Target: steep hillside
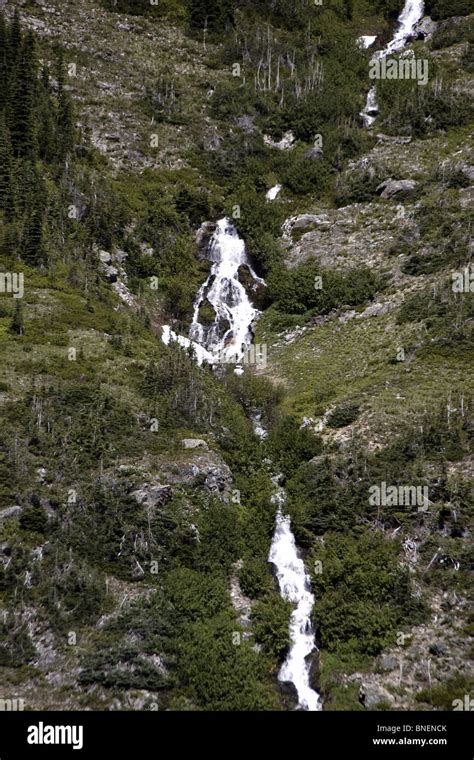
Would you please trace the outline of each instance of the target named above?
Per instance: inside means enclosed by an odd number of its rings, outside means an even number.
[[[138,0],[9,0],[0,19],[0,395],[0,660],[0,698],[23,698],[28,709],[157,710],[289,710],[302,705],[294,686],[277,678],[290,647],[293,604],[281,597],[269,554],[281,491],[314,596],[311,618],[318,648],[307,661],[311,687],[321,695],[323,710],[452,709],[454,700],[472,692],[472,437],[473,282],[471,233],[474,166],[472,143],[473,17],[464,1],[431,0],[406,49],[429,67],[425,86],[412,79],[377,80],[378,112],[368,129],[363,123],[372,54],[391,41],[404,0],[328,0],[321,5],[297,1],[164,0],[157,6]],[[162,342],[163,334],[187,336],[192,323],[225,337],[211,297],[214,233],[221,217],[231,220],[250,257],[235,276],[261,315],[249,328],[264,359],[237,371],[228,360],[199,366],[192,349]],[[208,277],[198,309],[192,303]],[[376,38],[365,48],[361,35]]]

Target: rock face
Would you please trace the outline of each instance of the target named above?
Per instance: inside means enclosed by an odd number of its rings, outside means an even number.
[[[243,592],[240,585],[238,573],[239,573],[243,566],[243,561],[240,560],[233,564],[230,580],[230,595],[232,604],[237,615],[238,622],[244,629],[248,629],[250,626],[250,619],[252,611],[252,602]]]
[[[309,258],[315,258],[322,267],[334,267],[341,271],[363,264],[376,267],[387,261],[387,254],[400,230],[408,231],[413,225],[408,214],[402,217],[403,209],[394,204],[384,204],[384,225],[379,224],[381,202],[357,203],[336,209],[317,209],[316,213],[309,213],[290,218],[283,225],[283,244],[286,249],[285,256],[287,268],[291,269]]]
[[[22,508],[19,506],[13,506],[0,510],[0,520],[10,519],[19,517],[22,512]]]
[[[168,485],[144,484],[132,494],[138,503],[145,506],[155,508],[164,504],[172,497],[172,488]]]
[[[232,474],[230,469],[218,454],[212,451],[205,451],[198,447],[185,461],[175,462],[168,462],[161,467],[161,474],[166,478],[166,482],[172,486],[179,485],[201,487],[225,501],[229,501],[232,489]],[[203,451],[199,455],[197,451]]]
[[[431,38],[438,28],[438,23],[432,20],[430,16],[424,16],[421,20],[414,28],[415,38],[420,39],[427,39]]]
[[[376,189],[377,192],[380,192],[381,198],[389,199],[396,195],[411,193],[415,188],[417,183],[413,180],[394,180],[390,178],[379,185]]]
[[[280,150],[288,150],[292,148],[295,141],[295,137],[292,131],[287,131],[283,136],[280,141],[274,141],[270,136],[264,135],[263,139],[265,145]]]
[[[305,151],[304,156],[306,158],[312,160],[319,160],[323,159],[323,152],[321,148],[317,147],[313,147]]]
[[[192,449],[201,448],[208,450],[209,447],[205,441],[201,439],[183,439],[182,443],[183,443],[184,448],[188,449]]]
[[[381,703],[392,705],[394,701],[393,696],[384,688],[378,684],[368,683],[362,683],[359,692],[359,700],[366,708],[370,709]]]
[[[113,254],[107,251],[102,250],[98,252],[99,264],[101,271],[121,300],[129,307],[133,309],[137,309],[137,303],[135,298],[127,286],[128,278],[127,274],[123,266],[128,254],[120,250],[115,251]]]

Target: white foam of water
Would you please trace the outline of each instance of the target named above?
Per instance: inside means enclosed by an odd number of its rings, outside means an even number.
[[[378,59],[382,59],[393,53],[400,51],[404,47],[408,40],[413,34],[416,26],[423,16],[424,12],[424,0],[406,0],[404,7],[397,21],[397,27],[393,38],[384,49],[375,53],[373,58]],[[365,127],[369,127],[374,123],[378,108],[376,100],[376,87],[374,86],[369,91],[367,97],[366,106],[360,115],[362,118]]]
[[[279,490],[276,501],[280,503],[276,519],[276,526],[268,560],[275,566],[280,590],[282,597],[296,605],[290,620],[290,632],[291,646],[287,657],[278,675],[280,682],[290,682],[294,684],[298,695],[298,704],[303,710],[318,711],[323,708],[319,694],[311,688],[309,666],[306,658],[316,649],[311,622],[311,614],[314,603],[314,597],[310,590],[309,580],[303,561],[298,555],[295,539],[291,529],[290,517],[282,514],[281,507],[285,497]]]
[[[271,188],[267,191],[266,196],[267,201],[272,201],[276,199],[276,198],[279,194],[282,188],[282,184],[277,184]]]
[[[246,348],[252,342],[252,325],[261,313],[252,304],[244,286],[239,280],[239,268],[245,264],[254,284],[265,285],[264,281],[256,275],[249,262],[244,243],[229,219],[223,218],[217,222],[216,230],[210,242],[208,253],[213,263],[210,274],[201,287],[195,300],[192,325],[190,331],[190,339],[200,344],[218,361],[238,362],[242,360]],[[215,313],[215,319],[211,325],[203,325],[200,321],[200,308],[205,301],[210,303]]]
[[[364,35],[360,37],[359,37],[357,41],[360,46],[366,49],[370,47],[374,44],[374,43],[378,36],[374,36]]]

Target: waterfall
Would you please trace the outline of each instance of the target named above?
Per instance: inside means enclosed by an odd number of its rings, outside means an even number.
[[[309,666],[306,659],[316,648],[311,622],[311,614],[314,603],[314,597],[311,592],[309,580],[303,560],[299,557],[294,536],[291,529],[291,521],[289,516],[283,514],[280,507],[277,513],[275,530],[268,560],[275,566],[280,590],[282,597],[296,605],[290,620],[290,632],[291,646],[287,657],[281,668],[278,678],[282,682],[290,682],[294,684],[298,695],[298,706],[309,711],[318,711],[322,709],[321,698],[309,685]]]
[[[311,615],[314,603],[314,597],[310,589],[310,580],[305,568],[303,559],[299,556],[289,516],[284,514],[283,509],[286,499],[286,491],[278,484],[281,476],[273,474],[272,479],[274,488],[272,502],[277,508],[275,529],[269,553],[268,560],[275,568],[281,596],[295,606],[290,618],[290,647],[288,655],[279,672],[278,679],[281,683],[293,683],[298,697],[298,707],[307,711],[322,711],[322,703],[319,694],[310,687],[310,665],[306,660],[316,649],[314,633],[311,621]],[[261,440],[266,439],[268,434],[261,422],[261,413],[252,416],[253,429]],[[271,461],[266,460],[267,466],[271,469]]]
[[[253,287],[259,285],[264,286],[265,282],[256,275],[249,262],[244,243],[229,219],[223,218],[217,222],[216,230],[211,239],[208,249],[208,257],[213,263],[210,274],[199,290],[194,303],[194,312],[189,337],[193,341],[204,347],[217,361],[238,363],[243,358],[245,350],[252,342],[252,325],[261,313],[254,308],[239,277],[241,267],[246,267]],[[211,306],[215,318],[208,324],[203,324],[200,320],[200,309],[205,304]]]
[[[404,7],[397,21],[397,28],[393,38],[384,49],[374,54],[373,58],[380,59],[384,58],[402,49],[412,35],[417,24],[423,16],[424,10],[424,0],[406,0]],[[376,87],[374,86],[369,91],[367,97],[366,106],[360,115],[362,118],[365,127],[369,127],[374,123],[378,108],[376,100]]]
[[[252,326],[260,313],[253,305],[239,277],[242,267],[247,268],[250,287],[265,286],[265,282],[253,271],[246,253],[245,245],[229,219],[224,218],[218,221],[207,250],[207,255],[212,264],[211,272],[199,290],[195,299],[192,323],[188,337],[178,335],[168,326],[164,326],[162,340],[167,344],[174,341],[184,348],[193,348],[198,363],[206,362],[210,364],[240,362],[252,341]],[[306,659],[316,648],[311,623],[311,613],[314,601],[303,560],[299,557],[289,517],[282,512],[286,499],[286,493],[278,483],[280,475],[272,475],[274,490],[272,501],[276,508],[276,525],[268,559],[274,565],[282,597],[295,605],[290,620],[290,650],[278,676],[280,682],[293,682],[298,696],[298,706],[305,710],[317,711],[322,709],[320,697],[310,686],[310,667]],[[256,413],[252,420],[255,432],[262,441],[268,436],[261,422],[261,414]],[[212,310],[213,318],[203,323],[201,310],[204,305]],[[271,461],[265,461],[271,473]]]

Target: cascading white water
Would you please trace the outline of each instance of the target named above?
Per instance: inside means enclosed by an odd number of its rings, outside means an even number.
[[[380,60],[404,48],[407,41],[413,34],[416,26],[423,16],[424,10],[424,0],[406,0],[404,7],[397,21],[397,28],[393,38],[384,49],[375,53],[373,58]],[[369,127],[374,123],[378,108],[376,100],[376,87],[374,86],[369,91],[367,97],[366,105],[361,115],[365,127]]]
[[[291,646],[287,657],[278,675],[280,682],[292,682],[297,691],[299,708],[309,711],[321,711],[322,707],[320,696],[310,687],[310,669],[306,658],[316,649],[311,620],[311,614],[314,603],[314,597],[310,590],[310,584],[303,560],[299,556],[291,526],[290,516],[282,514],[282,508],[285,498],[283,489],[279,488],[275,495],[274,501],[279,505],[276,518],[276,526],[269,554],[269,560],[275,567],[281,595],[284,599],[293,603],[295,607],[290,620],[290,634]]]
[[[285,489],[279,485],[280,475],[272,475],[272,481],[274,488],[272,502],[277,508],[275,529],[270,549],[268,560],[275,568],[281,596],[295,605],[290,620],[290,649],[287,657],[280,670],[278,678],[281,683],[293,683],[298,696],[298,705],[301,709],[309,711],[322,711],[322,703],[319,694],[310,687],[310,666],[306,659],[316,648],[314,634],[311,621],[311,615],[314,603],[314,597],[310,589],[310,580],[305,568],[304,561],[299,557],[294,536],[291,529],[291,518],[283,513],[286,496]],[[261,422],[261,413],[253,414],[252,420],[254,431],[261,440],[265,440],[268,434]],[[271,472],[271,460],[264,460]]]
[[[208,248],[208,257],[213,263],[210,274],[200,289],[195,300],[193,319],[188,338],[175,334],[168,325],[164,327],[162,338],[166,344],[175,341],[184,348],[193,348],[198,363],[239,362],[252,340],[252,325],[260,313],[253,306],[239,277],[240,267],[246,266],[252,281],[256,285],[265,285],[264,281],[255,274],[248,260],[244,244],[229,219],[224,218],[218,221]],[[293,603],[295,607],[290,619],[290,651],[279,673],[279,681],[293,683],[298,695],[298,706],[305,710],[317,711],[322,709],[320,697],[310,686],[310,668],[306,658],[316,649],[311,623],[311,613],[314,601],[304,563],[298,554],[289,516],[283,515],[282,510],[286,497],[284,489],[278,485],[279,476],[272,476],[274,487],[272,502],[277,509],[275,530],[268,558],[275,568],[282,597]],[[200,310],[206,300],[212,307],[216,316],[212,323],[203,326],[200,320]],[[255,414],[253,421],[255,433],[263,440],[268,436],[261,422],[261,415]],[[271,472],[271,461],[265,461]]]
[[[242,360],[246,348],[252,343],[252,326],[260,313],[252,304],[244,286],[239,279],[239,271],[241,267],[246,267],[253,285],[265,286],[264,280],[257,276],[250,264],[247,256],[244,242],[239,236],[234,226],[228,218],[222,218],[217,223],[208,247],[208,257],[213,263],[210,274],[199,290],[193,305],[193,318],[188,337],[177,334],[167,325],[163,326],[162,339],[164,343],[176,342],[184,348],[193,348],[198,364],[206,362],[212,365],[222,363],[237,363]],[[206,302],[212,307],[215,316],[213,321],[205,325],[200,320],[200,309]]]
[[[223,218],[217,222],[216,230],[209,244],[208,255],[213,264],[209,276],[200,289],[194,303],[194,312],[189,338],[201,345],[219,361],[230,362],[237,362],[242,359],[246,347],[250,345],[252,338],[251,326],[260,313],[252,304],[243,285],[239,279],[239,269],[245,265],[254,284],[265,285],[264,281],[256,275],[249,262],[244,243],[229,219]],[[206,300],[211,305],[215,313],[215,320],[209,325],[205,326],[200,321],[200,308]]]

